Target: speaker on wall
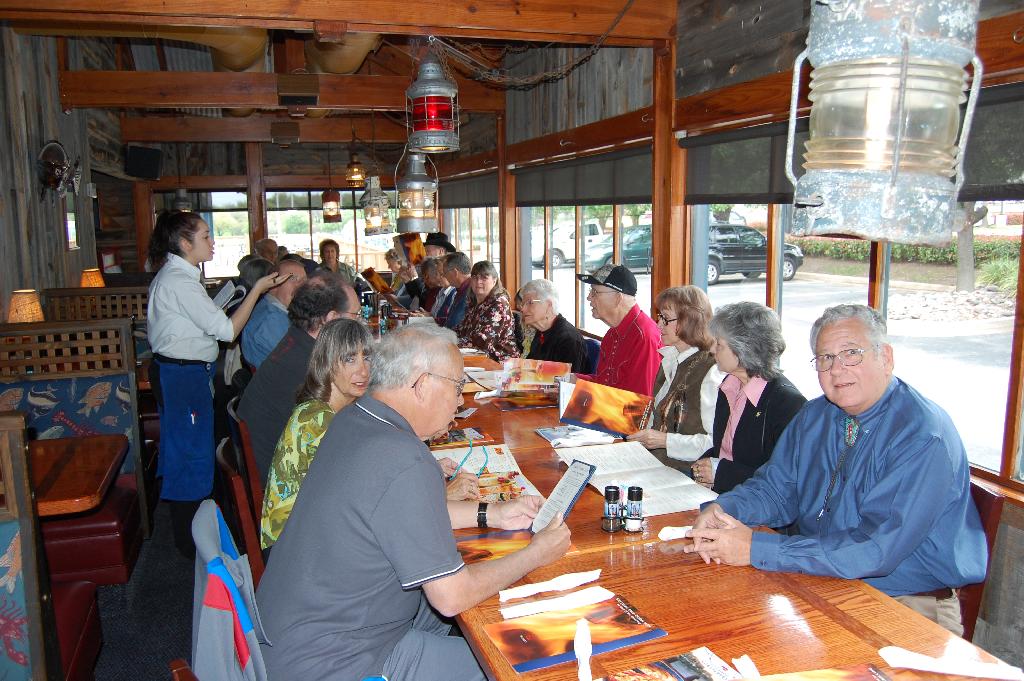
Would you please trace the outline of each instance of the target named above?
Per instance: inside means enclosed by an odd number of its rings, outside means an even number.
[[[159,149],[131,145],[127,145],[125,149],[124,162],[124,168],[127,175],[144,179],[157,180],[161,178],[161,168],[163,152]]]

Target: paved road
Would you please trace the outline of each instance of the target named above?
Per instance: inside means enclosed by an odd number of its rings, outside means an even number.
[[[917,322],[900,322],[891,325],[897,375],[942,406],[954,418],[972,462],[998,470],[1001,455],[1010,363],[1011,326],[957,322],[941,325]],[[811,353],[808,342],[811,325],[826,306],[847,302],[867,303],[867,286],[803,279],[799,276],[783,285],[782,321],[788,348],[781,361],[786,374],[809,399],[821,394],[816,375],[809,363]],[[764,301],[765,277],[751,281],[731,276],[708,289],[713,308],[743,300]],[[572,312],[573,276],[570,267],[555,271],[554,280],[561,290],[564,310]],[[639,302],[644,310],[650,307],[650,276],[638,274]],[[586,328],[603,334],[604,324],[585,322]]]

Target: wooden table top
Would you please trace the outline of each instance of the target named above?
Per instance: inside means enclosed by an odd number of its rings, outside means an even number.
[[[123,435],[91,435],[79,437],[29,441],[29,454],[33,487],[39,516],[51,516],[75,513],[90,510],[98,506],[112,483],[128,450],[128,438]]]
[[[592,658],[594,678],[706,646],[725,661],[748,653],[764,675],[874,663],[895,679],[923,679],[929,676],[909,671],[887,669],[876,651],[883,646],[895,645],[933,656],[953,655],[987,661],[996,659],[861,581],[761,571],[751,567],[708,566],[698,557],[680,551],[689,540],[661,542],[656,533],[666,525],[689,525],[697,515],[695,511],[648,518],[643,533],[607,533],[599,529],[604,500],[596,490],[587,486],[568,519],[574,550],[558,561],[527,576],[522,582],[540,582],[564,573],[603,568],[599,584],[629,601],[645,619],[666,630],[669,636]],[[485,400],[478,403],[468,394],[465,406],[478,406],[477,412],[459,424],[503,436],[527,478],[544,494],[550,491],[566,469],[546,441],[532,431],[538,427],[556,425],[558,412],[552,408],[503,413]],[[489,679],[576,680],[576,665],[571,663],[522,674],[516,673],[483,631],[484,625],[501,620],[496,595],[457,617],[463,632]],[[467,366],[484,365],[478,358],[467,358]],[[474,534],[477,530],[460,530],[458,534]]]

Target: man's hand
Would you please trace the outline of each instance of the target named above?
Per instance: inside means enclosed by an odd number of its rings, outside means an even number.
[[[489,504],[488,526],[509,530],[517,530],[529,528],[543,503],[544,499],[540,496],[528,495],[511,501]]]
[[[550,564],[565,554],[569,547],[571,534],[569,528],[564,522],[562,514],[558,513],[549,523],[546,527],[536,533],[531,540],[530,547],[538,552],[542,565]]]
[[[713,559],[717,564],[724,563],[728,565],[741,566],[749,565],[753,531],[727,513],[717,504],[711,504],[697,517],[690,534],[695,544],[684,546],[684,553],[698,553],[708,565]]]
[[[667,441],[667,433],[650,429],[645,429],[627,436],[627,440],[639,442],[648,449],[665,448]]]
[[[478,478],[474,475],[465,471],[460,471],[453,480],[447,483],[446,496],[448,501],[474,500],[479,498],[479,483]]]
[[[696,482],[710,489],[713,487],[715,474],[712,458],[704,458],[696,461],[690,466]]]

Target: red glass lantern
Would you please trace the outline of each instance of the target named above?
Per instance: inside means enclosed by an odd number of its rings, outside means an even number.
[[[411,131],[408,142],[409,150],[415,152],[435,153],[459,150],[457,87],[454,82],[446,78],[441,64],[433,53],[428,53],[420,63],[417,79],[406,91],[408,127]]]

